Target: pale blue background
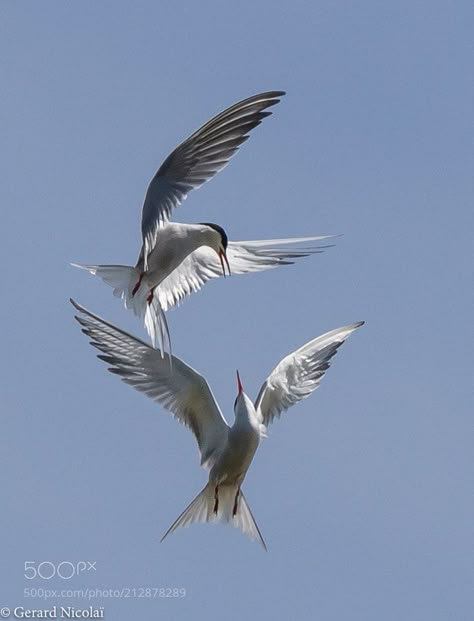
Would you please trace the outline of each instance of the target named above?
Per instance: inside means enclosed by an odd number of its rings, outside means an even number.
[[[86,600],[21,600],[24,587],[73,588],[186,587],[185,600],[97,600],[109,619],[320,619],[326,621],[472,620],[472,343],[473,128],[472,37],[474,26],[472,2],[401,1],[223,2],[109,2],[2,2],[0,9],[1,116],[2,412],[1,606],[90,605]],[[244,489],[270,549],[267,554],[232,528],[197,526],[180,531],[159,545],[160,536],[205,482],[192,436],[160,409],[107,373],[73,322],[69,295],[125,328],[143,336],[141,327],[101,283],[67,266],[70,261],[134,263],[139,248],[141,203],[148,181],[169,151],[201,123],[237,100],[266,89],[284,89],[289,93],[222,174],[188,200],[175,219],[218,222],[236,239],[343,232],[335,248],[286,269],[213,283],[169,315],[174,351],[205,374],[230,420],[237,367],[251,396],[281,357],[323,331],[360,319],[368,322],[340,351],[320,390],[273,426],[249,473]],[[23,578],[23,561],[97,560],[97,574],[68,581],[28,581]]]

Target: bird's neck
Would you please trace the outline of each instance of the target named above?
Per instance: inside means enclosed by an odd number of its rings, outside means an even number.
[[[245,429],[256,431],[259,427],[259,426],[255,409],[249,404],[245,407],[238,408],[235,412],[235,417],[234,428],[240,429],[244,430]]]
[[[203,245],[208,246],[213,249],[217,248],[219,244],[218,234],[214,230],[207,226],[199,224],[191,224],[186,226],[186,234],[190,244],[194,245],[196,249]]]

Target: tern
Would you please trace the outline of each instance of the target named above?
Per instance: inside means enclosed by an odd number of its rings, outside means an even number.
[[[326,240],[334,236],[316,236],[297,238],[239,241],[229,241],[226,233],[221,226],[211,223],[187,224],[169,221],[172,210],[180,205],[192,189],[198,188],[221,171],[249,137],[249,132],[272,113],[267,109],[277,104],[285,93],[281,91],[270,91],[253,96],[238,103],[223,111],[195,132],[167,157],[149,184],[142,211],[142,247],[135,267],[124,265],[86,265],[74,263],[72,265],[86,270],[113,287],[115,296],[123,299],[125,305],[143,320],[154,347],[160,346],[162,356],[166,347],[171,353],[171,343],[164,311],[179,303],[189,294],[198,290],[209,280],[227,274],[238,274],[266,270],[285,264],[292,263],[294,259],[321,251],[325,246],[309,246],[302,248],[301,244]]]
[[[185,527],[193,523],[220,521],[238,527],[248,536],[259,541],[266,550],[265,543],[241,488],[243,482],[261,439],[266,436],[266,428],[292,405],[307,397],[318,387],[338,349],[351,334],[365,322],[359,322],[332,330],[310,341],[281,360],[264,382],[254,403],[245,393],[240,376],[237,371],[238,392],[234,405],[235,422],[231,428],[224,417],[205,378],[176,356],[172,356],[173,374],[169,374],[168,366],[156,349],[99,317],[71,299],[72,304],[80,314],[75,316],[92,345],[102,353],[97,356],[109,365],[108,369],[134,388],[160,404],[193,432],[199,448],[202,466],[209,470],[208,483],[168,529],[162,539],[180,527]]]

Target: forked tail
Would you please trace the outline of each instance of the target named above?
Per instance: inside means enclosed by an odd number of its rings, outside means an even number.
[[[216,486],[209,482],[200,493],[174,522],[161,539],[162,541],[179,527],[186,527],[193,523],[202,522],[223,522],[239,528],[253,540],[258,540],[266,551],[266,545],[243,493],[238,486],[222,485]]]
[[[150,291],[144,286],[140,286],[141,280],[141,273],[137,268],[123,265],[87,265],[72,263],[73,266],[86,270],[91,274],[100,278],[107,284],[112,287],[114,296],[122,299],[126,308],[131,309],[137,317],[143,320],[154,347],[159,347],[163,358],[165,350],[169,352],[171,361],[171,341],[167,321],[157,295],[155,295],[149,300]]]

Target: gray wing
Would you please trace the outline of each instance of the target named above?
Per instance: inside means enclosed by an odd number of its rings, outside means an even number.
[[[362,326],[365,322],[359,322],[330,331],[312,340],[299,349],[285,357],[275,368],[262,386],[255,403],[255,408],[263,423],[267,425],[291,406],[310,395],[319,385],[330,365],[330,361],[340,347],[353,331]]]
[[[76,318],[82,327],[82,331],[90,338],[90,343],[101,352],[98,357],[109,365],[109,371],[119,376],[123,381],[160,404],[191,430],[195,436],[201,453],[201,464],[209,467],[226,440],[229,428],[205,379],[193,369],[177,357],[172,356],[172,373],[167,359],[162,359],[159,352],[140,340],[95,315],[71,299],[71,302],[80,313]]]
[[[317,242],[329,239],[333,236],[315,236],[311,237],[228,242],[227,255],[231,270],[231,274],[241,274],[272,269],[282,265],[292,264],[296,259],[317,253],[321,253],[329,245],[317,246],[301,246],[311,242]],[[202,246],[188,256],[156,289],[161,307],[166,310],[181,302],[188,295],[198,290],[208,281],[222,276],[222,268],[217,254],[207,246]]]
[[[241,144],[248,139],[250,131],[261,123],[263,119],[272,113],[266,109],[280,102],[279,98],[285,94],[283,91],[272,91],[255,95],[236,104],[219,114],[195,132],[172,152],[163,163],[150,183],[145,198],[142,214],[142,232],[144,251],[145,267],[147,262],[147,257],[156,242],[156,234],[159,227],[169,219],[172,210],[181,204],[191,190],[198,188],[226,166],[229,161],[238,150]]]

